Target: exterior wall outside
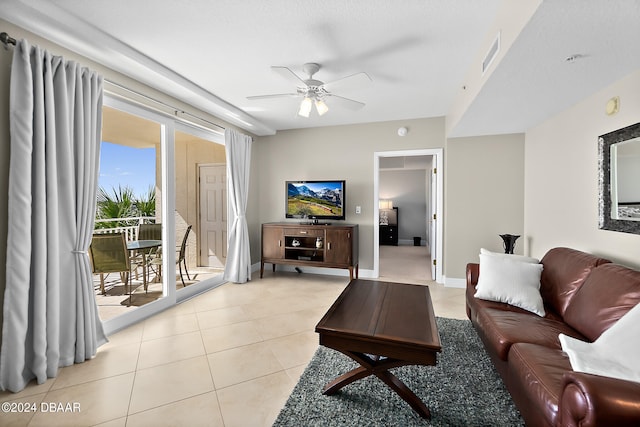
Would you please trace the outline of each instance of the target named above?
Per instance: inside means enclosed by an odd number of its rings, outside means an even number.
[[[638,251],[640,235],[598,229],[598,155],[597,140],[600,135],[640,122],[640,69],[595,93],[573,107],[549,119],[526,133],[525,152],[525,231],[532,256],[540,257],[549,249],[556,246],[567,246],[593,253],[632,267],[639,268]],[[605,114],[605,104],[613,96],[620,96],[620,111],[611,117]]]
[[[197,240],[199,231],[199,205],[198,164],[226,164],[225,146],[200,139],[196,137],[190,138],[188,134],[178,133],[175,146],[176,201],[176,245],[180,244],[188,225],[192,225],[192,230],[189,236],[186,257],[188,266],[191,267],[199,265]]]

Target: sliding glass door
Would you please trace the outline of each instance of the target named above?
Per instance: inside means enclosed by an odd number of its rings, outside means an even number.
[[[223,135],[201,127],[189,125],[174,118],[114,97],[106,96],[103,109],[103,140],[101,148],[100,172],[95,234],[122,234],[126,240],[130,266],[129,273],[94,274],[94,285],[99,314],[108,334],[151,315],[222,282],[223,263],[213,266],[203,262],[202,252],[208,250],[208,242],[202,240],[201,215],[210,216],[207,211],[201,211],[200,164],[224,164]],[[226,186],[223,191],[225,199],[219,203],[226,209]]]
[[[136,310],[141,307],[166,296],[165,283],[162,279],[161,266],[162,255],[165,251],[162,236],[162,159],[164,125],[153,118],[105,105],[103,109],[103,128],[100,155],[100,164],[96,213],[95,235],[122,235],[126,243],[127,272],[102,273],[94,276],[97,305],[101,320],[106,321]],[[114,253],[105,252],[106,261],[118,255]],[[96,253],[94,264],[100,264],[100,254]],[[104,271],[98,265],[94,265],[94,270]],[[92,247],[97,250],[97,244]]]

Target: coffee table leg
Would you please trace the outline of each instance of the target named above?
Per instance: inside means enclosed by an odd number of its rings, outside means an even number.
[[[427,406],[401,381],[394,375],[386,370],[382,372],[377,372],[374,374],[392,389],[415,410],[418,414],[424,418],[428,419],[432,418],[430,412]]]
[[[359,367],[340,376],[335,379],[327,384],[324,388],[322,393],[325,395],[332,395],[339,391],[342,388],[358,380],[366,377],[372,374],[371,371],[363,367]]]
[[[423,418],[430,419],[431,415],[427,406],[398,378],[387,370],[393,368],[412,364],[400,360],[387,358],[379,360],[377,356],[372,357],[362,353],[338,350],[362,365],[340,376],[327,384],[323,390],[323,394],[328,395],[333,395],[342,388],[358,380],[374,374],[379,378],[393,390],[415,410]]]

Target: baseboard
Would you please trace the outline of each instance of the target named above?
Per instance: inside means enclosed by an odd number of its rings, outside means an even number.
[[[444,285],[445,287],[458,288],[466,288],[466,279],[455,278],[451,278],[444,276],[443,275],[444,281]]]
[[[410,239],[399,239],[398,242],[398,246],[415,246],[414,240]],[[426,243],[424,239],[422,239],[419,246],[426,246]]]

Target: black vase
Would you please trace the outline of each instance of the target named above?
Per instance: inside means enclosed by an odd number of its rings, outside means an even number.
[[[516,240],[521,236],[517,235],[503,234],[504,235],[499,235],[503,240],[503,244],[505,252],[505,254],[513,254]]]

